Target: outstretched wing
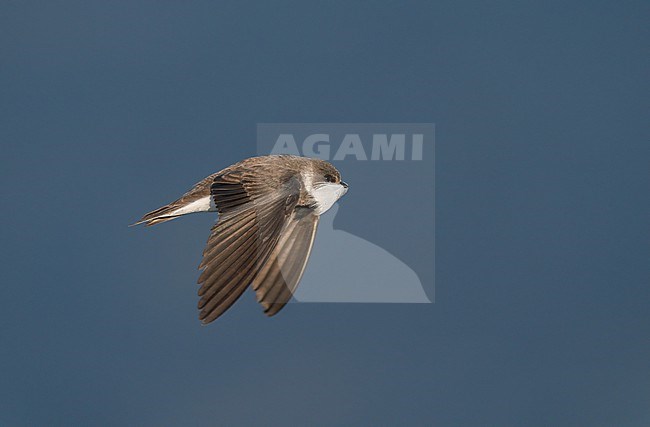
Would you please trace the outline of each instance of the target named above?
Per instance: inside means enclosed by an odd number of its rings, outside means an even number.
[[[267,315],[272,316],[282,309],[291,298],[304,272],[312,247],[317,228],[319,217],[313,213],[312,209],[302,208],[297,208],[286,223],[281,233],[279,240],[269,258],[254,279],[253,288],[256,292],[257,299],[264,308]]]
[[[211,187],[211,194],[219,212],[219,219],[212,229],[199,268],[203,270],[198,280],[200,300],[198,306],[200,310],[200,320],[204,323],[209,323],[221,315],[240,297],[244,290],[260,276],[259,272],[274,271],[266,266],[278,262],[278,255],[284,252],[279,249],[279,243],[287,240],[285,233],[307,235],[302,231],[298,233],[292,223],[301,223],[301,219],[295,220],[297,212],[304,210],[296,207],[300,198],[301,185],[297,178],[290,177],[279,183],[268,183],[259,179],[260,174],[246,169],[236,169],[216,177]],[[315,230],[314,224],[314,230],[309,238],[308,248],[302,268],[304,268]],[[288,289],[295,288],[301,274],[294,280],[284,286]],[[276,278],[274,282],[281,283]],[[296,248],[305,246],[300,244]],[[284,291],[278,294],[285,295]]]

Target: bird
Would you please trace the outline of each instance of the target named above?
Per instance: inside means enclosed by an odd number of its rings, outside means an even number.
[[[348,184],[342,181],[340,172],[330,163],[324,160],[292,155],[268,155],[247,158],[201,180],[178,199],[146,214],[133,225],[150,226],[163,223],[189,214],[203,212],[217,212],[218,218],[210,232],[199,267],[199,319],[203,325],[214,321],[233,305],[248,287],[252,287],[267,316],[274,316],[289,302],[301,279],[311,252],[320,216],[332,207],[348,190]]]

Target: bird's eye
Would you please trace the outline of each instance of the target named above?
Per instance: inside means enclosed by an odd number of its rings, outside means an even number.
[[[335,183],[336,181],[335,177],[329,174],[328,174],[324,177],[326,181],[331,183]]]

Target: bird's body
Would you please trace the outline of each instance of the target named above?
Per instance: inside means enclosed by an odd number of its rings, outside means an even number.
[[[269,316],[274,315],[289,301],[303,274],[312,246],[320,215],[329,209],[347,190],[347,185],[341,181],[339,172],[329,163],[318,159],[282,155],[248,158],[205,178],[177,200],[145,215],[137,224],[153,225],[171,220],[190,213],[201,212],[219,212],[219,219],[212,229],[199,268],[203,270],[198,281],[200,285],[199,296],[200,319],[204,324],[213,321],[234,303],[248,286],[252,285],[260,302]]]

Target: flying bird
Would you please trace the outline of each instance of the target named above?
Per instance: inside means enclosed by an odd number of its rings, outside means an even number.
[[[320,216],[347,192],[348,187],[335,167],[323,160],[287,155],[270,155],[245,159],[203,179],[176,201],[146,214],[135,224],[156,225],[191,213],[204,212],[218,212],[218,220],[212,228],[199,267],[202,271],[199,278],[199,318],[203,324],[212,322],[225,312],[251,284],[267,316],[274,316],[290,300],[304,272],[314,240]]]

